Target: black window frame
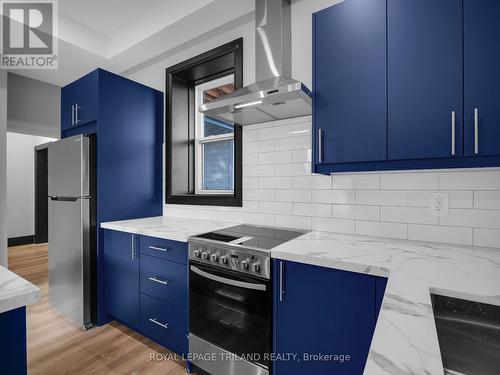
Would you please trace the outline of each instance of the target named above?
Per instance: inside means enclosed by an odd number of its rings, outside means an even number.
[[[165,132],[166,138],[165,171],[166,188],[165,204],[203,205],[226,206],[242,206],[242,126],[234,123],[234,194],[195,194],[195,166],[194,143],[194,86],[230,74],[234,74],[235,91],[243,86],[243,37],[235,40],[177,64],[166,69],[165,104]],[[176,85],[185,85],[178,93],[186,98],[180,100],[186,108],[181,108],[178,116],[184,117],[188,131],[186,176],[188,183],[188,194],[173,194],[172,184],[173,180],[173,159],[172,154],[173,150],[173,104],[176,93],[173,89],[173,81],[176,80]],[[180,110],[177,105],[176,112]]]

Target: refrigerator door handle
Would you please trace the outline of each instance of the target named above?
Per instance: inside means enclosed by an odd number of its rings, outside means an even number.
[[[50,196],[50,199],[54,201],[63,201],[74,202],[78,200],[78,198],[74,197],[66,197]]]

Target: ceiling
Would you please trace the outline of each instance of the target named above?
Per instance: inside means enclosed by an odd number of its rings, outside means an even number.
[[[239,18],[254,12],[254,0],[79,0],[59,0],[58,19],[59,29],[56,33],[59,49],[58,54],[59,68],[55,70],[11,70],[15,73],[56,85],[63,86],[98,67],[120,74],[131,70],[160,55],[177,50],[190,41],[208,34]]]

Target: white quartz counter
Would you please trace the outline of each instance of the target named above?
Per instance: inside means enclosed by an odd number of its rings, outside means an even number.
[[[311,232],[272,249],[272,257],[287,260],[380,276],[385,276],[389,278],[364,373],[366,375],[390,374],[405,375],[405,374],[442,375],[443,371],[430,294],[434,293],[498,305],[500,305],[500,249],[489,249],[396,240],[337,234],[326,232]]]
[[[156,217],[101,223],[101,228],[109,229],[136,234],[178,241],[187,242],[189,237],[233,226],[238,224],[225,222],[171,217],[163,216]]]
[[[34,302],[40,298],[40,289],[33,284],[14,273],[4,267],[0,266],[0,314],[26,305]]]

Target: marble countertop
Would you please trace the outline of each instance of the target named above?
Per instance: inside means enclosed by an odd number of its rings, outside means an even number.
[[[37,301],[40,297],[40,290],[38,287],[2,266],[0,266],[0,314],[26,305]]]
[[[162,216],[157,217],[101,223],[101,228],[109,229],[154,237],[184,242],[188,241],[189,237],[237,225],[236,223],[225,222],[194,219],[190,219]]]
[[[500,305],[500,249],[489,249],[358,236],[313,231],[281,245],[271,251],[273,258],[293,261],[380,276],[388,277],[388,282],[364,373],[366,375],[390,374],[394,375],[427,374],[438,375],[443,374],[443,369],[431,302],[431,293],[472,300],[496,305]]]

